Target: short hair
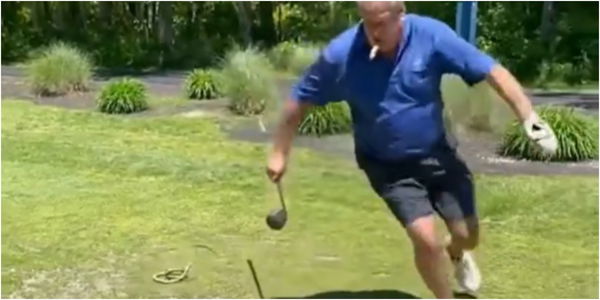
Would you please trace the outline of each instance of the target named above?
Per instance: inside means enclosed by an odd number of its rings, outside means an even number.
[[[406,13],[406,6],[404,1],[357,1],[359,11],[364,12],[377,8],[394,13],[399,15],[405,13]]]

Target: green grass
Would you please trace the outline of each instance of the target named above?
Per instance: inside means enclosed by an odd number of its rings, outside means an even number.
[[[409,244],[401,228],[371,190],[353,162],[296,149],[284,186],[290,217],[288,226],[280,233],[266,229],[263,216],[277,204],[276,191],[263,174],[267,146],[228,141],[211,119],[161,118],[134,118],[37,106],[27,102],[2,100],[2,297],[121,298],[258,298],[246,261],[252,258],[266,297],[302,297],[330,291],[396,290],[422,297],[431,297],[416,273]],[[482,220],[482,244],[477,253],[484,278],[482,298],[598,298],[598,177],[557,176],[541,177],[511,176],[477,176],[477,189]],[[190,278],[182,283],[166,286],[152,283],[151,274],[167,268],[180,267],[193,262]],[[198,244],[210,245],[216,255],[202,248]]]
[[[175,107],[184,105],[190,102],[185,97],[181,97],[173,96],[171,97],[149,97],[148,100],[148,104],[149,108]]]

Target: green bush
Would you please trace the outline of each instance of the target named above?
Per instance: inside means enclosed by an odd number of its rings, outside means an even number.
[[[319,48],[317,45],[305,43],[301,43],[283,42],[272,49],[270,53],[270,58],[273,64],[277,69],[285,71],[297,76],[301,75],[317,58],[319,54]]]
[[[307,135],[314,135],[318,136],[351,132],[352,124],[350,110],[348,106],[345,102],[333,102],[335,103],[330,103],[324,106],[315,106],[310,108],[300,125],[298,131],[300,134]]]
[[[545,61],[540,66],[538,71],[539,73],[538,77],[536,78],[535,85],[541,88],[547,88],[550,84],[560,82],[570,82],[573,80],[566,80],[574,75],[576,71],[572,63],[556,63]]]
[[[286,70],[289,63],[290,58],[294,49],[295,45],[293,42],[285,41],[278,44],[269,51],[269,58],[274,67],[280,70]]]
[[[277,90],[275,84],[275,78],[273,68],[268,59],[265,55],[252,48],[242,50],[234,50],[228,53],[223,62],[222,67],[218,75],[218,85],[223,95],[229,99],[230,103],[230,109],[235,113],[241,115],[254,115],[261,114],[268,106],[272,104],[277,95]]]
[[[583,84],[589,81],[589,79],[593,78],[594,69],[593,64],[598,65],[598,62],[594,63],[583,50],[577,59],[576,57],[576,62],[573,63],[573,66],[570,73],[565,74],[565,82],[571,86]],[[597,71],[596,74],[597,77]]]
[[[543,88],[547,88],[551,85],[563,83],[569,86],[574,86],[586,83],[588,79],[592,77],[591,73],[593,72],[592,62],[584,52],[581,56],[576,59],[577,63],[564,62],[566,63],[560,63],[549,61],[544,61],[540,66],[538,72],[538,76],[534,82],[537,87]]]
[[[555,133],[559,146],[556,154],[551,157],[548,157],[542,153],[536,145],[528,139],[524,130],[519,122],[515,122],[509,126],[505,134],[500,150],[501,155],[516,157],[521,159],[538,160],[569,161],[578,161],[598,158],[598,126],[597,121],[580,113],[576,112],[571,108],[552,106],[541,108],[539,112],[540,117],[548,123]]]
[[[73,91],[82,91],[87,89],[92,73],[92,64],[88,56],[79,50],[73,47],[63,43],[56,43],[43,50],[36,56],[26,64],[26,72],[29,83],[36,94],[45,95],[55,95],[64,94]]]
[[[185,82],[185,91],[188,98],[193,99],[215,99],[218,95],[218,91],[216,83],[215,74],[213,70],[196,69],[188,75]]]
[[[288,62],[287,71],[295,75],[301,75],[311,64],[315,62],[319,54],[319,48],[313,45],[306,44],[304,45],[298,45],[294,50]]]
[[[140,81],[135,79],[125,78],[116,82],[112,82],[103,88],[97,100],[98,109],[102,112],[112,114],[124,114],[138,112],[147,109],[147,93],[145,85]]]

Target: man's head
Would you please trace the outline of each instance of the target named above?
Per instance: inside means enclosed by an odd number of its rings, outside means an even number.
[[[371,46],[378,46],[380,51],[384,53],[389,54],[394,52],[401,38],[402,25],[401,20],[406,11],[404,2],[400,1],[382,1],[366,2],[358,1],[359,14],[363,20],[366,35]]]

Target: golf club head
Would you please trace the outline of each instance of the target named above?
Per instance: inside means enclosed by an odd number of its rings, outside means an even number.
[[[287,221],[287,214],[286,210],[282,209],[276,209],[278,210],[274,210],[267,216],[266,221],[269,227],[274,230],[278,230],[282,229],[285,225]]]

